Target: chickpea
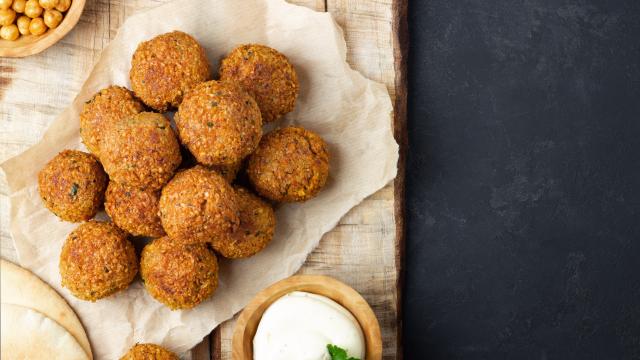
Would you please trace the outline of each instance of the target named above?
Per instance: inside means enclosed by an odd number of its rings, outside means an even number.
[[[65,12],[66,11],[70,8],[71,2],[71,0],[59,0],[57,6],[56,5],[55,9],[61,12]]]
[[[29,30],[31,34],[36,35],[40,35],[44,34],[47,30],[48,29],[43,20],[40,16],[36,18],[32,19],[29,26]]]
[[[18,13],[24,13],[25,10],[26,0],[13,0],[12,9]]]
[[[28,0],[25,5],[25,15],[29,16],[31,18],[35,18],[39,17],[42,13],[43,9],[39,4],[37,0]]]
[[[44,22],[47,26],[48,28],[52,29],[57,27],[61,22],[63,18],[63,16],[59,11],[55,10],[46,10],[44,13]]]
[[[12,4],[12,0],[0,0],[0,8],[1,10],[5,10],[10,8]]]
[[[30,34],[29,27],[31,20],[32,19],[25,15],[21,15],[17,20],[16,23],[20,34],[24,35],[28,35]]]
[[[16,17],[16,13],[14,10],[10,9],[6,9],[4,10],[0,10],[0,25],[4,26],[7,25],[11,25],[14,21]]]
[[[17,27],[14,23],[9,25],[1,26],[0,31],[0,38],[11,41],[16,40],[19,36],[19,32]]]
[[[39,0],[39,5],[43,8],[48,10],[56,7],[58,3],[58,0]]]

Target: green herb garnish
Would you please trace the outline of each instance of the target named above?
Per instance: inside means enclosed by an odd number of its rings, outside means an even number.
[[[214,123],[213,125],[213,122],[207,122],[207,126],[209,127],[213,127]]]
[[[328,350],[332,360],[360,360],[360,359],[352,357],[348,357],[346,350],[343,349],[336,345],[328,344],[327,345],[327,350]]]
[[[73,183],[70,192],[70,196],[75,197],[77,194],[77,190],[78,192],[79,185],[75,183]]]

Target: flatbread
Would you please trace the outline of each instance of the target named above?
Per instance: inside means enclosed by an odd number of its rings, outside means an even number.
[[[76,314],[63,298],[52,288],[31,272],[8,261],[2,259],[0,262],[0,299],[2,304],[10,304],[17,305],[35,310],[59,324],[74,337],[84,350],[88,357],[92,358],[91,347],[84,329]]]
[[[3,360],[21,360],[25,359],[34,360],[90,360],[84,350],[72,335],[56,322],[32,309],[17,305],[1,303],[0,317],[1,327],[0,326],[1,346],[0,355]]]

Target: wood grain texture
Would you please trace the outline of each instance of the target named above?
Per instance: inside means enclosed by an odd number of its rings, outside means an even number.
[[[406,0],[296,0],[291,2],[320,11],[330,11],[344,31],[348,49],[347,62],[367,77],[386,84],[395,106],[394,121],[395,134],[401,150],[398,178],[346,214],[337,227],[324,236],[299,273],[304,274],[323,274],[337,278],[357,290],[371,305],[380,323],[383,341],[383,359],[395,359],[401,356],[399,341],[400,331],[399,321],[402,259],[404,245],[403,204],[404,185],[404,153],[406,149],[406,23]],[[114,36],[126,17],[137,11],[157,6],[167,0],[96,0],[87,2],[83,14],[75,28],[54,46],[40,54],[21,59],[0,58],[0,162],[18,154],[37,142],[50,122],[72,101],[102,50]],[[231,344],[234,319],[224,323],[189,354],[184,359],[231,359]],[[0,171],[0,234],[2,257],[15,260],[15,254],[9,232],[9,210],[8,191],[4,175]]]

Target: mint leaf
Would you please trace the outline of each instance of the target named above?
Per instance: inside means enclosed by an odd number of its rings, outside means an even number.
[[[348,357],[346,350],[343,349],[336,345],[331,344],[327,344],[327,349],[330,355],[332,360],[361,360],[353,357]]]

